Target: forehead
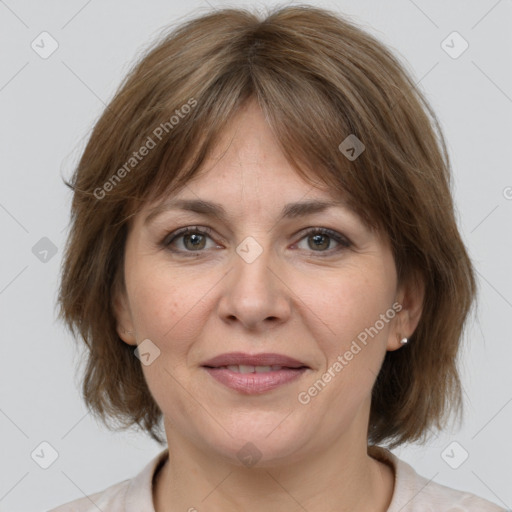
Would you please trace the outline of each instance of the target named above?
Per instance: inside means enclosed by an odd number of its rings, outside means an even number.
[[[328,186],[321,180],[320,174],[308,168],[306,181],[287,159],[257,103],[251,101],[234,116],[233,120],[219,136],[215,146],[191,179],[180,190],[161,195],[157,201],[152,201],[145,209],[151,218],[160,211],[171,209],[181,209],[224,217],[238,205],[247,208],[254,208],[285,205],[282,212],[284,217],[292,217],[305,212],[314,213],[325,209],[330,206],[340,206],[348,209],[345,193]]]
[[[326,214],[341,215],[351,222],[361,224],[372,232],[375,228],[358,206],[358,202],[342,187],[337,178],[333,180],[333,173],[314,164],[300,161],[301,171],[288,159],[257,101],[251,99],[234,114],[227,126],[218,132],[214,142],[204,159],[189,179],[178,188],[171,186],[165,191],[155,190],[138,211],[136,223],[146,225],[165,212],[197,213],[231,223],[242,217],[250,222],[250,218],[269,216],[274,220],[291,219],[322,212]]]

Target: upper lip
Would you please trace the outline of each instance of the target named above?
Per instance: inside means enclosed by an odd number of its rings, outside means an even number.
[[[223,353],[202,363],[202,366],[217,367],[232,365],[272,366],[281,366],[291,368],[309,367],[306,364],[293,358],[284,355],[273,353],[250,354],[239,352]]]

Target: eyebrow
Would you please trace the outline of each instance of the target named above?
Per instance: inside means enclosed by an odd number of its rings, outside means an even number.
[[[153,208],[144,220],[145,225],[149,224],[155,217],[166,211],[179,209],[196,213],[211,217],[216,217],[225,221],[228,215],[222,205],[213,202],[197,199],[171,199]],[[346,202],[341,200],[331,201],[311,200],[286,204],[282,210],[278,220],[297,218],[321,212],[333,207],[340,207],[352,211],[348,206]]]

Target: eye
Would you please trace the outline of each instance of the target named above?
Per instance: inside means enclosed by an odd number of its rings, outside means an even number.
[[[205,248],[205,244],[206,238],[210,238],[211,230],[210,228],[188,227],[176,231],[167,236],[163,242],[163,243],[168,249],[179,240],[181,239],[185,248],[185,251],[181,249],[176,250],[174,249],[170,249],[174,252],[195,252],[200,251]]]
[[[310,228],[305,233],[301,241],[305,239],[308,240],[308,246],[305,250],[312,250],[312,252],[318,252],[331,254],[333,252],[338,252],[351,246],[350,242],[338,232],[325,228]],[[333,239],[339,247],[329,250],[322,250],[331,245]]]
[[[185,255],[194,255],[192,253],[197,253],[197,257],[206,247],[207,238],[212,240],[210,236],[212,231],[210,228],[193,226],[179,229],[166,236],[162,243],[163,246],[175,253],[181,253]],[[327,228],[310,228],[302,233],[302,237],[297,245],[304,240],[308,240],[308,247],[303,250],[308,250],[311,252],[331,254],[350,247],[351,243],[341,234]],[[338,246],[330,249],[333,239]],[[180,248],[178,242],[182,242]]]

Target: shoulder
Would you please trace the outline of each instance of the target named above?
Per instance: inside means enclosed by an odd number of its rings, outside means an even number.
[[[371,456],[389,464],[393,466],[395,473],[395,485],[392,500],[387,512],[507,512],[507,510],[492,502],[466,491],[457,490],[435,482],[420,475],[408,464],[386,449],[378,446],[370,446],[368,452]]]
[[[152,489],[153,477],[155,473],[168,456],[168,449],[166,448],[150,461],[134,478],[125,480],[110,486],[102,491],[94,493],[63,504],[47,512],[98,512],[98,510],[102,510],[110,512],[154,512],[152,496]]]
[[[110,512],[125,512],[125,498],[127,490],[130,484],[131,480],[125,480],[109,487],[102,491],[72,501],[61,505],[47,512],[97,512],[98,510],[107,510]]]
[[[419,494],[413,498],[411,503],[417,503],[419,508],[414,508],[414,510],[429,512],[503,512],[507,512],[505,509],[492,502],[466,491],[457,490],[428,480],[420,476],[420,482],[424,487],[418,490]]]

